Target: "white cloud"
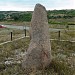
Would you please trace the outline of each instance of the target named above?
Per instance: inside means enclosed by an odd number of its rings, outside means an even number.
[[[32,5],[25,5],[19,4],[8,2],[9,3],[5,3],[1,4],[0,2],[0,11],[11,11],[9,10],[18,11],[26,11],[33,10],[33,9]]]
[[[56,9],[60,10],[58,9],[75,9],[75,0],[57,0],[55,1],[57,2],[53,2],[56,0],[54,0],[53,1],[51,5],[46,5],[46,7],[49,11],[49,8],[51,10]]]
[[[40,3],[44,5],[46,8],[46,9],[50,10],[55,9],[75,9],[75,0],[1,0],[0,3],[0,11],[14,10],[17,11],[28,11],[29,9],[29,11],[34,9],[34,7],[36,3]]]
[[[27,7],[21,7],[17,6],[19,7],[15,6],[17,7],[13,6],[9,5],[9,6],[4,7],[6,6],[0,6],[0,11],[26,11],[33,10],[33,8]]]

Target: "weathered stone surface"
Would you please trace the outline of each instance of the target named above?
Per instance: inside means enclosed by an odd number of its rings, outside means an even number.
[[[45,7],[40,4],[36,4],[32,17],[31,24],[31,41],[29,47],[27,51],[27,54],[26,54],[23,62],[22,65],[27,71],[35,69],[41,69],[49,65],[51,61],[51,49],[49,34],[48,32],[49,30],[47,18],[47,15]]]

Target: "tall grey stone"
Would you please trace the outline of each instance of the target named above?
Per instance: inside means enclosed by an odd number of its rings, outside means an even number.
[[[35,69],[40,69],[44,68],[50,64],[51,60],[51,47],[50,42],[49,38],[50,40],[49,33],[49,29],[48,24],[47,15],[45,7],[40,4],[36,4],[32,17],[31,24],[30,32],[31,34],[31,39],[29,47],[27,51],[27,54],[26,54],[22,63],[22,67],[23,66],[25,70],[29,71]]]

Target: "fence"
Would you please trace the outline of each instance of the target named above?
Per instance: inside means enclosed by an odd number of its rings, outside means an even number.
[[[0,41],[1,45],[0,43],[1,46],[4,42],[4,44],[14,40],[16,40],[20,39],[24,37],[31,37],[29,35],[29,31],[25,30],[27,29],[22,30],[14,29],[12,30],[8,29],[5,31],[0,31]],[[65,41],[75,42],[75,31],[71,30],[58,30],[52,31],[54,30],[51,31],[50,29],[50,40],[54,40]]]

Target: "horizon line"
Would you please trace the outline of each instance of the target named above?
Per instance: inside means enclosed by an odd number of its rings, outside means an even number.
[[[46,9],[46,11],[50,11],[49,10],[51,11],[56,10],[75,10],[75,9]],[[0,10],[1,11],[25,11],[23,10]],[[35,11],[33,10],[24,10],[27,11]]]

